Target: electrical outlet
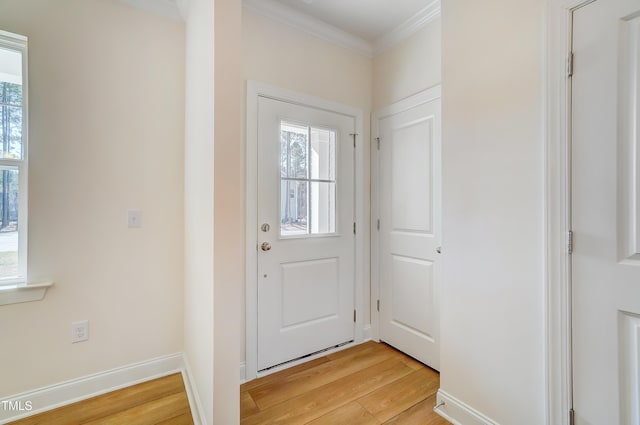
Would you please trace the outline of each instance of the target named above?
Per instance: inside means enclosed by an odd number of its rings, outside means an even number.
[[[138,228],[142,227],[141,218],[141,211],[139,210],[128,210],[127,213],[127,217],[128,227],[131,228]]]
[[[84,321],[72,322],[72,329],[71,342],[76,343],[86,341],[89,339],[89,324],[88,320],[82,320]]]

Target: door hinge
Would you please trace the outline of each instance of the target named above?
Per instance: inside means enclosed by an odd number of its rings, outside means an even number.
[[[567,60],[567,73],[568,77],[572,77],[574,69],[574,57],[573,52],[569,52]]]
[[[377,147],[378,152],[380,149],[380,137],[376,137]]]
[[[378,298],[377,303],[377,307],[376,305],[377,309],[378,313],[380,310],[380,301]]]
[[[353,146],[355,150],[356,147],[356,138],[358,135],[358,133],[350,133],[350,134],[353,138]]]
[[[353,226],[353,233],[355,236],[356,232],[356,224],[354,221]]]
[[[569,412],[569,425],[574,425],[575,423],[575,413],[573,409],[570,409]]]
[[[573,252],[574,245],[573,238],[573,233],[570,229],[567,234],[567,250],[568,254],[572,254]]]
[[[380,230],[380,219],[377,219],[377,230]]]
[[[353,320],[355,324],[356,321],[356,316],[357,318],[356,314],[356,310],[354,308],[353,315]]]

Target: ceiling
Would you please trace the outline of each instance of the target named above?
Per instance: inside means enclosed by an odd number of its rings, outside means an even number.
[[[366,56],[371,57],[406,38],[440,15],[440,0],[241,0],[244,7],[269,18],[335,44],[352,50]]]
[[[431,4],[434,0],[275,0],[280,3],[332,25],[344,31],[370,42],[374,42],[404,23]]]

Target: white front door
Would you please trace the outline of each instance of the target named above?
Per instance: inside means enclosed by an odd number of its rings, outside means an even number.
[[[574,235],[574,250],[572,256],[572,291],[573,387],[576,425],[640,425],[640,0],[598,0],[573,11],[573,36],[574,70],[572,79],[572,228]]]
[[[379,196],[378,205],[380,218],[379,231],[379,280],[380,284],[379,323],[380,339],[408,354],[437,370],[439,366],[439,299],[441,224],[441,210],[440,193],[441,183],[440,88],[436,87],[377,113],[380,144],[378,155]]]
[[[354,340],[354,145],[355,117],[259,96],[258,103],[258,207],[256,229],[258,236],[258,370],[262,370],[332,347]]]

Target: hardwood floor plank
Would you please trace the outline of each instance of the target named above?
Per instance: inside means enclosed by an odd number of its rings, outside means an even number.
[[[408,355],[402,352],[390,345],[384,342],[377,343],[371,342],[380,346],[380,349],[385,349],[391,352],[404,362],[410,367],[415,370],[421,369],[427,366],[419,361]]]
[[[391,352],[393,349],[387,345],[378,343],[373,341],[367,341],[367,342],[351,347],[347,349],[335,352],[327,355],[326,357],[330,360],[336,360],[341,358],[346,357],[352,356],[357,353],[364,350],[370,350],[373,348],[379,350],[388,350],[391,348]]]
[[[351,352],[345,353],[331,361],[287,376],[249,391],[253,399],[259,408],[263,410],[289,399],[296,395],[316,389],[326,384],[397,356],[397,351],[372,343]]]
[[[450,425],[450,423],[433,411],[433,409],[436,403],[436,395],[434,394],[401,413],[390,420],[384,423],[384,425]]]
[[[398,352],[399,357],[403,360],[402,361],[414,370],[417,370],[422,369],[426,367],[424,364],[413,358],[400,352]]]
[[[394,357],[331,382],[311,392],[307,392],[266,409],[248,417],[240,422],[244,425],[277,424],[301,425],[311,421],[367,394],[377,389],[400,379],[408,374],[416,373],[402,362],[395,358]]]
[[[168,419],[153,425],[192,425],[193,423],[192,413],[189,408],[181,414],[173,418]]]
[[[358,400],[360,404],[382,422],[386,421],[390,419],[419,402],[434,394],[437,390],[439,386],[439,376],[437,372],[425,367],[424,369],[417,370],[406,376]]]
[[[241,419],[247,417],[256,413],[260,410],[249,393],[248,391],[242,391],[240,397],[240,415]]]
[[[383,343],[369,342],[324,356],[321,362],[312,362],[270,375],[258,383],[253,382],[241,386],[241,425],[276,424],[299,425],[423,425],[451,425],[433,411],[436,391],[439,385],[439,374],[416,360]],[[262,401],[264,408],[254,399],[255,394]],[[399,374],[395,376],[388,368],[392,368]]]
[[[84,425],[145,425],[156,424],[168,418],[174,418],[181,415],[188,406],[188,401],[185,393],[179,393],[170,395],[154,401],[140,405],[124,411],[119,412],[113,415],[101,418],[94,421],[82,423]],[[190,417],[187,424],[192,424]]]
[[[357,402],[354,401],[330,412],[308,423],[308,425],[335,425],[339,424],[350,425],[378,425],[381,423]]]
[[[128,409],[156,400],[185,391],[182,375],[179,373],[143,383],[65,406],[10,423],[14,425],[34,425],[38,424],[55,425],[64,425],[84,423],[115,414],[119,411]]]

